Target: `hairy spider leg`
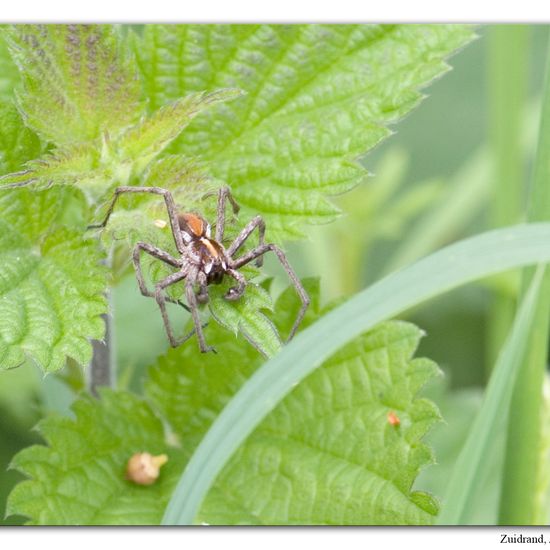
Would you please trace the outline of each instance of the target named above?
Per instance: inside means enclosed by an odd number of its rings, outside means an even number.
[[[137,282],[142,295],[148,297],[154,297],[155,293],[147,289],[147,288],[141,264],[141,251],[145,252],[157,259],[158,259],[174,267],[178,268],[182,267],[180,263],[168,253],[150,244],[142,242],[137,242],[134,248],[133,255],[133,262],[135,269]],[[170,302],[181,306],[189,312],[190,312],[190,308],[185,304],[179,300],[175,300],[168,296],[165,299]]]
[[[196,295],[199,303],[204,304],[209,301],[209,296],[207,287],[208,283],[206,274],[202,271],[199,271],[197,277],[197,281],[199,285],[199,291]]]
[[[166,306],[167,297],[165,293],[166,288],[186,278],[188,274],[186,271],[180,271],[170,275],[156,285],[154,296],[159,306],[168,338],[172,347],[178,347],[194,335],[198,325],[202,335],[202,327],[199,320],[199,325],[195,324],[195,328],[189,333],[179,340],[175,337],[171,327],[170,321],[167,313]],[[190,308],[187,308],[191,313],[195,322],[195,312],[193,310],[193,305],[190,304]],[[196,303],[194,308],[196,311]]]
[[[229,200],[232,206],[234,216],[239,212],[240,208],[234,199],[230,191],[229,187],[225,186],[219,189],[218,196],[217,215],[215,239],[218,243],[222,243],[224,235],[225,227],[226,202]]]
[[[270,251],[274,252],[285,270],[297,293],[302,303],[302,305],[295,321],[287,341],[291,340],[304,316],[310,301],[309,297],[300,280],[290,265],[283,251],[274,244],[263,244],[258,246],[241,257],[231,262],[230,268],[237,269]]]
[[[105,227],[112,213],[119,196],[124,193],[147,193],[160,195],[164,198],[171,227],[176,246],[179,252],[183,254],[185,247],[179,226],[176,206],[173,198],[171,194],[168,190],[158,187],[121,186],[115,189],[114,196],[108,209],[105,218],[102,223],[88,226],[88,229],[101,228]]]
[[[253,218],[242,230],[240,234],[235,239],[227,251],[228,256],[232,258],[235,254],[249,237],[257,227],[259,236],[258,247],[264,246],[265,230],[265,223],[259,214]],[[256,258],[256,266],[260,268],[263,264],[263,256],[261,255]]]
[[[238,285],[237,287],[231,287],[226,293],[224,297],[228,300],[236,300],[240,298],[243,294],[246,288],[247,284],[246,278],[239,272],[231,268],[227,268],[226,273],[237,281]]]
[[[188,273],[185,288],[186,296],[188,304],[191,310],[191,313],[195,327],[195,333],[196,331],[200,351],[204,353],[211,351],[217,353],[213,347],[207,346],[202,329],[202,325],[199,317],[197,297],[194,290],[194,281],[197,280],[198,275],[198,271],[196,268],[192,268],[192,270]]]

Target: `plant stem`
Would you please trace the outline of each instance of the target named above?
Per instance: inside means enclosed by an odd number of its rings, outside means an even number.
[[[524,109],[527,90],[529,26],[523,25],[495,25],[489,29],[488,65],[489,69],[489,127],[491,151],[494,161],[492,179],[493,196],[491,201],[490,224],[494,228],[517,223],[524,212],[523,197],[523,159],[520,145],[522,116]],[[489,315],[487,361],[488,371],[494,364],[514,318],[516,306],[516,297],[502,291],[497,291]],[[519,274],[515,272],[501,275],[512,280],[512,284],[517,283]]]
[[[103,386],[113,387],[115,375],[114,370],[114,363],[112,353],[113,330],[111,313],[101,315],[105,323],[105,337],[103,341],[96,340],[92,340],[93,354],[89,369],[89,389],[92,395],[98,397],[98,387]],[[109,291],[107,295],[110,311],[112,305],[111,292]]]
[[[542,390],[547,361],[550,299],[550,277],[546,273],[543,282],[537,303],[534,326],[524,359],[523,366],[513,392],[508,428],[500,507],[499,524],[518,525],[533,524],[537,516],[535,508],[541,425]],[[530,192],[528,217],[528,221],[550,220],[550,55],[547,55],[547,65],[545,83],[542,101],[538,143]],[[533,276],[533,269],[524,270],[522,281],[522,291],[525,292]]]

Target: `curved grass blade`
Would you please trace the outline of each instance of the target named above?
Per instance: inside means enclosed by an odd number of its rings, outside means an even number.
[[[550,262],[550,223],[522,225],[491,231],[449,246],[400,271],[393,273],[360,293],[301,333],[275,357],[263,365],[244,385],[220,414],[192,457],[179,482],[164,515],[163,524],[191,524],[207,491],[228,459],[265,416],[290,390],[334,352],[358,335],[368,330],[380,322],[396,315],[428,299],[466,283],[510,269],[537,263]]]
[[[519,309],[508,338],[498,359],[486,391],[483,403],[455,465],[446,493],[443,509],[437,520],[438,525],[466,525],[480,492],[483,488],[483,482],[487,473],[494,463],[490,458],[493,454],[498,440],[495,435],[505,428],[509,410],[512,392],[522,361],[535,315],[538,296],[545,267],[540,266]]]

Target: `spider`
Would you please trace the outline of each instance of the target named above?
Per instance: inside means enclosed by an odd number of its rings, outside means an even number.
[[[115,189],[113,198],[102,223],[89,226],[89,228],[105,228],[120,195],[126,193],[148,193],[162,196],[165,203],[172,233],[179,256],[175,257],[150,243],[139,242],[134,246],[133,259],[139,289],[144,296],[154,297],[160,309],[168,339],[172,347],[180,346],[196,332],[200,351],[204,353],[216,350],[206,343],[197,305],[209,302],[208,285],[221,283],[226,275],[237,281],[224,295],[225,299],[233,301],[242,297],[248,282],[238,269],[253,261],[259,268],[263,263],[263,255],[271,250],[276,255],[294,287],[302,304],[287,341],[294,336],[310,302],[309,297],[282,250],[274,244],[264,243],[265,223],[258,214],[244,227],[227,249],[223,246],[226,204],[229,199],[234,214],[238,214],[239,208],[228,187],[221,187],[218,194],[215,238],[211,238],[211,226],[200,214],[193,212],[178,213],[174,199],[168,190],[158,187],[121,186]],[[180,339],[175,338],[166,310],[166,301],[180,303],[191,313],[195,329]],[[141,252],[146,253],[178,270],[155,284],[154,290],[148,290],[142,271]],[[185,295],[188,306],[172,299],[165,294],[166,288],[185,280]],[[256,228],[258,229],[258,246],[238,257],[238,252]]]

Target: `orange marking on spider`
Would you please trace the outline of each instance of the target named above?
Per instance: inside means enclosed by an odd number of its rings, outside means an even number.
[[[179,215],[180,228],[184,230],[189,229],[194,236],[200,237],[204,235],[206,225],[203,219],[202,219],[197,215],[190,213],[183,213]]]

